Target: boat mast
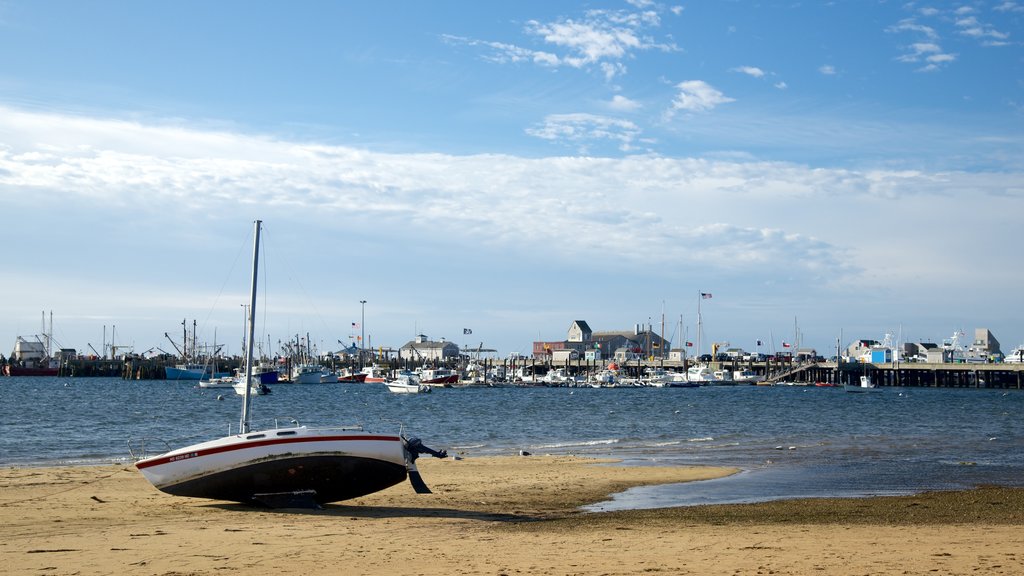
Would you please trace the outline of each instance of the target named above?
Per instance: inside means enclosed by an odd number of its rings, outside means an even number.
[[[251,381],[253,369],[252,363],[257,281],[259,246],[261,220],[255,220],[254,225],[254,238],[250,302],[247,331],[244,384],[245,389],[240,426],[240,433],[244,434],[249,432],[249,408],[251,400]]]

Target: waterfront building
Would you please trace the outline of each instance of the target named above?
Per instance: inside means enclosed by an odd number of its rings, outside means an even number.
[[[458,345],[447,341],[443,338],[438,341],[430,341],[427,336],[421,334],[416,336],[414,340],[408,342],[399,349],[399,358],[403,360],[420,361],[442,361],[459,358],[460,352]]]
[[[632,331],[619,331],[593,332],[586,321],[576,320],[571,323],[565,341],[534,341],[533,346],[533,358],[554,360],[556,355],[560,358],[571,357],[573,351],[580,357],[588,359],[601,358],[614,358],[619,361],[644,357],[660,356],[668,347],[668,342],[648,327],[644,328],[637,323]]]

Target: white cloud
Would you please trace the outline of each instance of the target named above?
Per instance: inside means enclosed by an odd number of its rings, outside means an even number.
[[[547,116],[539,126],[525,130],[528,134],[542,139],[567,142],[582,146],[585,151],[591,143],[608,140],[617,142],[619,150],[630,151],[641,132],[635,124],[629,121],[591,114],[577,113],[575,114],[555,114]]]
[[[667,114],[670,119],[677,111],[692,112],[708,112],[720,105],[734,101],[734,99],[726,96],[721,92],[705,82],[700,80],[683,81],[676,85],[678,92],[672,103],[671,107]]]
[[[757,78],[761,78],[765,76],[765,72],[761,69],[757,67],[749,66],[740,66],[732,69],[732,70],[738,72]]]
[[[551,48],[550,51],[535,50],[510,43],[480,40],[451,35],[442,36],[445,42],[491,48],[491,53],[484,58],[497,63],[522,62],[530,61],[539,65],[583,69],[596,68],[609,81],[628,72],[624,60],[641,51],[656,50],[669,52],[679,50],[674,43],[657,41],[645,33],[647,29],[660,27],[660,18],[657,10],[647,9],[656,5],[645,1],[631,2],[640,12],[621,10],[589,10],[579,19],[565,18],[547,22],[528,20],[524,30],[527,35],[538,39]]]
[[[1001,12],[1024,12],[1024,7],[1016,2],[1012,1],[1006,1],[992,9]]]
[[[7,214],[43,213],[55,242],[45,254],[65,253],[59,273],[116,303],[117,310],[78,294],[62,296],[51,263],[33,273],[39,254],[8,253],[3,273],[4,302],[34,302],[45,293],[44,306],[82,306],[91,314],[135,314],[174,319],[181,307],[210,295],[177,292],[161,277],[159,287],[143,286],[150,270],[168,257],[188,261],[198,269],[223,268],[224,261],[208,260],[211,246],[224,245],[224,224],[261,215],[274,221],[279,242],[294,237],[294,244],[281,246],[299,266],[327,253],[392,261],[408,270],[436,263],[439,254],[458,254],[456,260],[482,263],[473,277],[521,279],[531,261],[559,269],[558,286],[567,293],[583,293],[613,263],[616,274],[665,275],[655,280],[674,285],[695,277],[737,277],[749,286],[784,285],[786,295],[804,289],[923,294],[939,284],[947,291],[968,293],[976,277],[992,284],[1018,287],[1024,280],[1021,269],[1005,266],[1003,250],[977,252],[975,244],[950,242],[949,231],[985,230],[992,245],[1012,246],[1017,239],[1024,175],[1012,170],[976,173],[819,168],[781,162],[734,161],[640,155],[615,158],[582,155],[530,158],[499,154],[454,155],[434,153],[394,154],[173,125],[45,114],[0,107],[0,192]],[[625,120],[585,114],[550,115],[534,132],[536,137],[573,143],[604,141],[620,146],[633,146],[640,130]],[[706,110],[728,99],[702,81],[684,83],[689,101],[679,109]],[[96,254],[119,255],[138,274],[129,279],[97,264]],[[9,217],[5,230],[12,238],[29,237],[36,223]],[[379,293],[395,289],[393,284],[368,277],[361,288]],[[909,258],[881,258],[895,246],[907,246]],[[958,262],[958,275],[951,279],[946,271],[948,262]],[[402,303],[415,296],[406,292],[392,297]],[[909,221],[928,221],[928,227],[906,227]]]
[[[1009,37],[1009,34],[997,30],[990,25],[982,23],[974,16],[961,18],[956,21],[959,34],[982,41],[986,45],[1006,45],[1006,41]]]
[[[892,33],[911,32],[920,34],[929,39],[938,39],[939,35],[934,28],[916,23],[913,19],[908,19],[902,21],[896,25],[888,27],[885,31]]]
[[[831,65],[823,65],[818,68],[819,73],[826,75],[834,75],[837,73],[835,67]]]
[[[944,66],[956,60],[956,55],[945,52],[939,43],[939,35],[934,28],[918,24],[911,19],[902,21],[897,25],[889,27],[885,30],[890,33],[910,33],[922,38],[922,41],[914,42],[903,48],[903,53],[895,58],[898,62],[917,64],[923,64],[915,70],[919,72],[934,72],[939,70]]]
[[[608,103],[608,107],[613,110],[625,112],[631,112],[639,109],[643,106],[639,102],[620,95],[614,95],[611,101]]]

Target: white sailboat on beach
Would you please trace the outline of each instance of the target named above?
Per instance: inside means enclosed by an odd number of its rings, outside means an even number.
[[[135,466],[157,489],[173,495],[231,501],[275,507],[316,507],[323,504],[357,497],[388,488],[408,478],[417,493],[429,493],[415,466],[417,456],[424,453],[443,458],[448,454],[427,448],[417,439],[398,434],[370,433],[359,427],[308,428],[293,421],[293,427],[250,430],[251,387],[245,385],[239,433],[146,457],[144,444],[128,442],[134,457],[136,447],[142,451],[142,457]],[[251,382],[253,373],[253,348],[259,245],[261,221],[255,223],[250,310],[244,382]]]

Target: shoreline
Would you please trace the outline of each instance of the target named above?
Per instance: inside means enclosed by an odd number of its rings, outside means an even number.
[[[800,499],[748,504],[708,505],[609,512],[584,512],[580,506],[606,499],[628,487],[725,477],[735,469],[710,467],[625,467],[612,460],[559,456],[506,456],[422,461],[419,470],[435,494],[416,495],[407,483],[361,498],[325,506],[323,510],[264,510],[231,503],[168,496],[156,490],[130,465],[0,468],[0,519],[5,537],[0,540],[0,559],[11,573],[80,574],[336,574],[341,566],[345,573],[492,574],[588,574],[769,572],[777,574],[836,573],[963,573],[984,569],[999,573],[1024,573],[1024,489],[992,487],[891,497]]]

